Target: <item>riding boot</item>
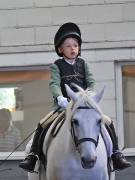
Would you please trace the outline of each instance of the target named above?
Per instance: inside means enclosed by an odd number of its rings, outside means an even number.
[[[118,139],[116,135],[115,129],[113,123],[111,123],[108,127],[106,124],[106,127],[108,131],[112,141],[113,147],[113,153],[111,159],[112,157],[113,166],[114,170],[122,170],[131,166],[131,163],[126,160],[123,153],[119,150],[118,141]]]
[[[29,172],[34,172],[35,167],[36,163],[36,162],[39,158],[39,148],[38,146],[39,138],[41,134],[43,129],[40,124],[39,122],[37,129],[36,129],[32,144],[30,151],[30,153],[26,157],[19,165],[19,167]]]

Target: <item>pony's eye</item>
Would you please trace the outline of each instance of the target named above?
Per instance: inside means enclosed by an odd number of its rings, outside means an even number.
[[[72,120],[73,124],[74,124],[78,126],[79,125],[79,121],[76,119],[74,119]]]
[[[103,119],[99,119],[97,123],[100,124],[101,124],[102,120]]]

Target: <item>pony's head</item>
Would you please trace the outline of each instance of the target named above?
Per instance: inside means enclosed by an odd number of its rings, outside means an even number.
[[[79,152],[80,153],[82,166],[85,168],[90,168],[94,167],[97,158],[96,153],[96,149],[98,145],[98,141],[101,128],[101,123],[105,121],[109,123],[109,117],[108,120],[102,112],[98,104],[102,98],[104,92],[104,88],[98,93],[94,93],[87,90],[84,91],[84,90],[76,85],[75,85],[78,89],[79,93],[75,93],[67,84],[66,86],[65,84],[67,93],[71,100],[71,102],[67,110],[67,117],[69,113],[70,115],[72,136],[76,147]]]

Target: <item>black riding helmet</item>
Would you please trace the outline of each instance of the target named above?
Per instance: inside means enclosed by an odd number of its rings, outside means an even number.
[[[62,57],[63,56],[62,53],[59,53],[58,49],[64,40],[69,37],[72,37],[78,40],[79,46],[81,47],[82,40],[81,37],[81,33],[79,27],[74,23],[68,22],[70,23],[66,23],[61,26],[56,33],[54,39],[55,50],[58,55],[58,56]],[[79,54],[77,55],[80,55],[80,51]]]

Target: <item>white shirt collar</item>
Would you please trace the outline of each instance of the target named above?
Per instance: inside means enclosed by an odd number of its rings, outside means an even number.
[[[75,59],[71,59],[73,60],[65,58],[64,60],[69,64],[73,65],[75,63]]]

